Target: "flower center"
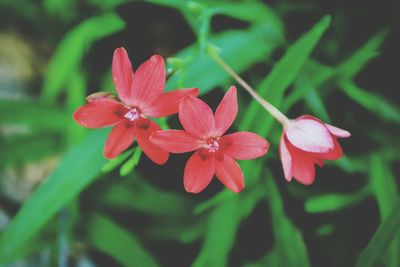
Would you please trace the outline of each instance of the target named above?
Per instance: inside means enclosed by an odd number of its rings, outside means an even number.
[[[204,147],[204,148],[208,150],[208,152],[212,152],[211,153],[218,151],[220,145],[218,141],[212,138],[210,138],[207,142],[206,146],[205,144]]]
[[[140,114],[139,110],[137,108],[133,108],[129,110],[124,116],[126,118],[131,121],[133,121],[137,119],[138,117],[139,119]]]

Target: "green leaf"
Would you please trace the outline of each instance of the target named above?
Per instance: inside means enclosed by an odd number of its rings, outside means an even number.
[[[393,208],[394,203],[398,197],[398,192],[395,178],[390,168],[390,164],[387,163],[380,154],[372,154],[370,158],[370,168],[369,183],[371,187],[371,190],[377,201],[379,209],[381,220],[385,220],[390,214]],[[386,259],[392,264],[389,266],[399,266],[400,262],[399,252],[400,244],[400,235],[396,235],[391,245],[387,248]]]
[[[59,94],[62,92],[71,74],[77,69],[79,69],[84,54],[91,45],[98,40],[123,29],[125,23],[119,16],[114,13],[109,13],[86,20],[71,30],[61,42],[49,64],[47,73],[42,93],[43,99],[54,102]],[[110,59],[112,55],[112,52],[110,52]]]
[[[330,119],[328,113],[320,96],[316,89],[312,83],[308,75],[309,74],[303,73],[304,74],[300,75],[296,81],[295,86],[295,90],[299,90],[304,91],[304,95],[303,96],[308,107],[312,112],[314,114],[325,122],[330,123]]]
[[[4,231],[0,239],[0,262],[5,263],[11,260],[13,256],[28,239],[32,237],[63,207],[67,204],[75,197],[89,184],[96,178],[105,161],[102,155],[103,144],[105,140],[105,136],[108,131],[102,130],[97,130],[87,137],[84,142],[67,152],[58,166],[47,179],[37,189],[21,208]],[[29,227],[26,226],[29,221]]]
[[[247,30],[236,30],[228,31],[212,36],[209,41],[221,49],[221,57],[234,69],[239,72],[244,71],[252,65],[265,59],[280,42],[276,29],[268,31],[263,27],[257,27]],[[191,46],[176,55],[176,57],[184,59],[185,63],[181,70],[171,77],[167,86],[167,90],[172,90],[181,87],[196,87],[200,89],[200,93],[203,94],[231,79],[229,75],[207,55],[202,53],[196,53],[197,49],[195,46]],[[251,43],[253,48],[249,50],[247,45]],[[239,53],[239,51],[246,51],[246,53]],[[205,77],[200,80],[199,77]]]
[[[110,160],[106,163],[104,165],[102,168],[102,172],[109,172],[113,170],[119,165],[123,162],[132,154],[134,149],[131,149],[127,150],[115,158]]]
[[[396,181],[394,177],[390,173],[390,165],[385,162],[379,154],[373,154],[370,159],[370,172],[369,179],[372,192],[375,195],[378,202],[381,218],[384,219],[387,217],[392,209],[394,201],[396,200],[398,192],[397,191]]]
[[[77,1],[75,0],[43,0],[43,5],[46,11],[50,14],[59,18],[61,17],[64,21],[69,21],[77,15]]]
[[[142,154],[142,149],[141,151],[140,147],[136,147],[134,150],[132,157],[121,166],[120,171],[120,175],[123,177],[127,176],[130,172],[132,172],[136,165],[138,164]]]
[[[112,185],[109,190],[102,195],[101,199],[105,204],[114,208],[127,209],[138,211],[149,214],[152,216],[156,216],[160,215],[165,217],[170,216],[178,216],[184,212],[189,212],[191,205],[191,201],[173,193],[167,192],[160,190],[146,182],[142,177],[135,173],[131,173],[131,179],[127,179],[119,180],[119,182]]]
[[[227,265],[227,260],[230,250],[234,243],[236,234],[240,222],[239,218],[239,196],[236,196],[221,203],[213,210],[208,220],[208,225],[206,230],[204,243],[201,251],[192,266],[197,267],[207,266],[212,267],[223,267]]]
[[[228,262],[229,253],[235,244],[235,237],[241,222],[249,216],[259,201],[264,196],[265,190],[261,187],[254,187],[254,189],[240,193],[240,195],[231,193],[225,195],[229,196],[222,201],[222,199],[218,197],[214,197],[214,200],[209,202],[209,205],[219,201],[210,214],[207,223],[207,228],[205,234],[203,246],[201,251],[192,266],[201,266],[220,267],[225,266]],[[257,172],[259,176],[258,170],[254,171]]]
[[[305,210],[310,213],[333,212],[350,206],[359,203],[365,199],[369,194],[369,190],[362,190],[352,194],[328,194],[317,196],[313,196],[306,200],[305,205]]]
[[[279,255],[276,259],[280,261],[275,266],[284,266],[309,267],[310,264],[307,253],[307,249],[301,233],[295,226],[286,216],[285,214],[282,200],[272,174],[268,172],[267,186],[268,192],[267,194],[271,211],[272,226],[276,241],[276,250]]]
[[[387,30],[384,30],[372,37],[359,49],[338,67],[337,71],[337,75],[341,78],[345,79],[350,79],[357,75],[366,64],[372,59],[378,56],[380,52],[379,49],[386,37],[388,32]]]
[[[0,141],[1,150],[0,159],[0,166],[7,166],[11,165],[16,166],[20,166],[25,163],[30,162],[36,162],[50,156],[54,156],[56,154],[61,152],[59,139],[57,141],[57,135],[45,133],[38,133],[33,135],[26,135],[9,138],[5,138]]]
[[[149,267],[156,266],[160,266],[150,253],[144,248],[134,233],[128,231],[115,223],[103,215],[92,215],[91,222],[89,228],[89,236],[91,243],[97,249],[111,256],[123,266],[144,266]]]
[[[69,80],[67,83],[66,99],[66,103],[68,114],[73,114],[78,106],[84,103],[85,96],[86,92],[86,86],[87,88],[85,77],[81,70],[82,69],[76,69],[71,75]],[[87,130],[73,121],[73,120],[69,119],[67,126],[68,127],[67,132],[67,143],[71,145],[79,143],[85,137]]]
[[[236,4],[228,3],[221,3],[211,7],[207,11],[214,15],[216,14],[228,16],[237,19],[254,23],[258,23],[266,25],[270,25],[274,28],[279,29],[280,32],[283,32],[283,27],[281,19],[277,15],[272,9],[268,8],[265,4],[257,2],[250,2],[246,3],[234,3]]]
[[[369,92],[359,87],[352,82],[348,81],[344,81],[341,83],[341,87],[344,93],[357,103],[373,113],[378,115],[384,119],[390,121],[394,121],[400,124],[400,110],[394,105],[380,96]]]
[[[62,109],[53,105],[44,104],[44,103],[30,101],[24,100],[0,100],[0,121],[2,125],[7,124],[13,125],[18,124],[26,125],[33,129],[60,130],[65,130],[65,126],[72,118]],[[46,119],[43,119],[43,114],[46,114]]]
[[[330,235],[334,232],[335,228],[336,227],[332,224],[324,224],[315,229],[315,233],[319,236],[321,237],[325,236]]]
[[[258,87],[258,92],[260,96],[266,99],[273,104],[279,107],[283,98],[285,91],[294,80],[310,56],[314,48],[330,24],[330,16],[326,16],[313,26],[313,28],[297,40],[294,44],[290,46],[285,54],[274,67],[269,75],[261,83]],[[241,124],[241,129],[250,129],[251,125],[259,124],[257,114],[266,113],[254,100],[247,109],[247,114]],[[239,70],[233,68],[237,71],[241,71]]]
[[[379,227],[366,247],[362,252],[359,257],[356,263],[355,267],[368,267],[381,266],[379,265],[382,261],[382,255],[385,255],[385,253],[395,238],[399,236],[400,232],[400,218],[399,214],[400,206],[400,197],[398,196],[396,201],[387,217]],[[398,254],[398,250],[394,252]]]

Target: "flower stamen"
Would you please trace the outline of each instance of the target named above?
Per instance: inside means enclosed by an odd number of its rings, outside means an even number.
[[[127,119],[131,121],[133,121],[137,119],[138,117],[139,119],[140,114],[139,110],[135,108],[130,109],[124,116]]]
[[[220,145],[218,141],[214,139],[210,139],[208,140],[206,145],[204,145],[204,148],[208,150],[208,152],[213,153],[219,150],[219,147]]]

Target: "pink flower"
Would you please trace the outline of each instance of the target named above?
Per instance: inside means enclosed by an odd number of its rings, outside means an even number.
[[[265,155],[269,147],[269,143],[261,137],[251,132],[238,132],[226,135],[223,135],[232,124],[237,114],[238,108],[236,87],[231,87],[225,95],[218,107],[214,115],[210,107],[204,102],[197,98],[189,96],[184,98],[180,104],[179,109],[179,118],[182,125],[185,130],[174,130],[158,131],[154,132],[150,138],[151,142],[172,153],[183,153],[197,150],[190,158],[186,164],[184,171],[184,186],[186,191],[194,193],[199,193],[210,183],[214,175],[228,188],[235,192],[240,192],[244,187],[244,177],[241,169],[236,160],[242,160],[253,159]]]
[[[322,167],[325,160],[335,160],[341,157],[343,153],[340,145],[336,139],[348,137],[352,135],[347,131],[325,123],[317,118],[308,115],[304,115],[290,122],[285,128],[280,143],[280,155],[286,180],[290,182],[293,177],[302,184],[308,185],[313,183],[315,179],[315,163]]]
[[[157,118],[173,114],[178,112],[179,104],[181,99],[186,96],[198,96],[198,88],[184,89],[165,93],[163,92],[166,80],[165,65],[163,59],[160,55],[155,55],[141,65],[134,74],[131,63],[124,48],[117,48],[114,53],[112,65],[112,72],[114,84],[119,98],[119,100],[115,99],[111,94],[102,92],[93,94],[87,98],[87,103],[76,110],[73,117],[76,122],[81,125],[90,128],[97,128],[113,126],[112,130],[106,141],[104,149],[104,156],[110,159],[116,157],[125,150],[137,139],[138,144],[146,155],[153,161],[158,164],[163,164],[168,160],[169,153],[163,149],[156,146],[149,141],[149,137],[153,131],[160,130],[160,127],[147,117],[152,117]]]

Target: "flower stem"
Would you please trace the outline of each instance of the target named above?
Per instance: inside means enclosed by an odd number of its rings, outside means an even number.
[[[245,81],[226,63],[214,48],[209,49],[209,53],[212,59],[216,62],[230,75],[253,97],[256,101],[276,119],[281,123],[284,127],[287,126],[290,120],[280,111],[274,106],[270,103],[264,99]]]

